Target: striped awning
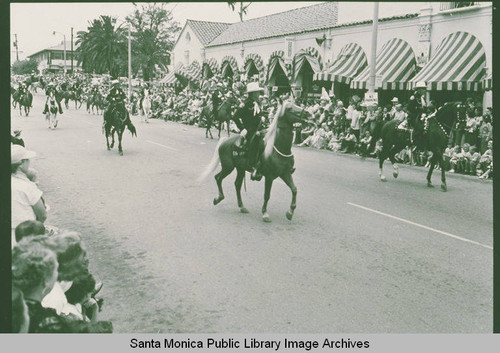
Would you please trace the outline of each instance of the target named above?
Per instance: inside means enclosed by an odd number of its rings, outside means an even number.
[[[468,90],[475,91],[479,90],[481,78],[484,76],[484,70],[486,63],[486,58],[484,49],[480,41],[474,36],[466,32],[455,32],[444,38],[433,57],[423,68],[410,82],[410,86],[412,89],[417,82],[426,82],[428,90]]]
[[[288,75],[287,69],[284,61],[281,57],[277,56],[275,56],[271,59],[270,64],[268,70],[267,77],[267,81],[268,81],[272,78],[277,67],[279,66],[285,75]]]
[[[351,82],[352,78],[356,76],[367,64],[367,58],[362,48],[357,43],[350,43],[342,48],[336,61],[326,70],[313,76],[313,81],[333,81],[348,84]]]
[[[481,86],[482,90],[492,90],[493,86],[492,81],[492,73],[491,73],[485,77],[481,82]]]
[[[180,83],[175,75],[175,73],[183,68],[183,64],[182,63],[178,63],[174,69],[169,73],[161,80],[160,79],[160,84],[164,84],[169,87],[181,86],[180,85]]]
[[[415,56],[411,47],[405,40],[394,38],[386,42],[377,55],[376,60],[376,75],[381,79],[381,88],[391,90],[403,90],[407,89],[407,85],[410,78],[415,73],[416,63]],[[367,65],[364,70],[351,81],[351,89],[367,89],[371,67]]]
[[[176,75],[182,79],[198,84],[201,78],[201,67],[197,61],[194,61],[189,67],[185,67],[181,69],[176,72]]]
[[[312,48],[308,48],[304,50],[301,50],[295,55],[294,60],[294,81],[296,81],[301,70],[306,62],[308,62],[310,66],[314,73],[321,73],[321,66],[320,57],[318,51]]]

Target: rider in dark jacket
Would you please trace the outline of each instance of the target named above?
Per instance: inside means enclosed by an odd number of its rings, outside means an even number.
[[[234,120],[240,131],[240,135],[244,138],[243,148],[248,149],[249,159],[250,164],[253,168],[251,179],[254,180],[259,180],[263,177],[260,173],[260,156],[262,149],[262,140],[257,133],[261,126],[263,110],[261,106],[260,97],[264,90],[259,86],[258,82],[252,82],[247,85],[247,91],[248,97],[244,102],[236,111],[234,115]]]
[[[104,113],[104,119],[105,121],[112,110],[116,109],[123,112],[128,116],[128,112],[125,106],[126,95],[121,88],[118,80],[112,81],[112,86],[110,91],[106,99],[110,104],[108,108]]]

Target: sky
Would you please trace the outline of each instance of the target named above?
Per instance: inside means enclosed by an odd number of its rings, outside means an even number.
[[[19,56],[22,61],[25,57],[38,51],[62,43],[63,36],[59,34],[53,35],[53,31],[64,33],[68,42],[70,38],[72,26],[74,30],[74,38],[78,31],[86,30],[89,22],[101,15],[111,15],[121,21],[135,9],[133,3],[23,3],[11,4],[10,14],[11,28],[11,58],[15,58],[15,50],[12,44],[14,40],[14,34],[17,34],[19,46]],[[226,2],[215,3],[211,2],[186,3],[168,3],[167,8],[172,11],[174,19],[183,26],[187,19],[226,22],[239,22],[239,15],[231,11]],[[248,14],[243,19],[251,19],[297,8],[313,5],[319,2],[255,2],[250,5]],[[373,14],[373,6],[371,2],[339,2],[339,23],[357,21],[371,18]],[[380,3],[379,10],[379,18],[383,17],[418,12],[423,3]]]

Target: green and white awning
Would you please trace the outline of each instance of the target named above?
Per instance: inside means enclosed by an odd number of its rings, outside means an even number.
[[[332,81],[349,84],[354,76],[355,77],[367,64],[367,58],[362,48],[357,43],[350,43],[343,47],[336,61],[324,72],[318,73],[313,76],[313,81]]]
[[[301,50],[295,55],[294,60],[294,80],[296,81],[301,70],[304,64],[308,62],[311,68],[315,74],[321,72],[322,63],[321,62],[321,57],[316,49],[309,47],[309,48]]]
[[[183,63],[178,63],[173,70],[166,75],[161,81],[160,79],[160,84],[164,84],[169,87],[173,87],[181,85],[179,81],[175,75],[176,71],[180,71],[183,67]]]
[[[480,41],[474,36],[469,33],[460,31],[451,34],[444,38],[433,57],[415,77],[410,81],[410,89],[418,82],[426,82],[428,90],[465,90],[478,91],[481,85],[480,83],[481,79],[484,75],[484,70],[486,63],[486,58],[484,49]]]
[[[177,77],[178,78],[179,78],[181,82],[183,81],[187,83],[188,82],[192,82],[196,84],[198,84],[201,78],[201,68],[198,62],[194,61],[188,68],[184,67],[178,70],[177,69],[175,73]]]
[[[394,38],[386,42],[379,52],[376,58],[376,75],[381,81],[381,88],[388,90],[405,90],[410,77],[414,74],[416,66],[416,62],[414,53],[411,47],[405,40]],[[353,89],[367,89],[370,72],[370,67],[368,64],[363,71],[352,80],[350,87]]]

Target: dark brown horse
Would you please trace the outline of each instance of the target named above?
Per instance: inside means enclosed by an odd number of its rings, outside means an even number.
[[[458,114],[465,114],[465,107],[459,102],[446,103],[433,114],[429,114],[428,127],[424,131],[424,122],[418,118],[415,122],[415,127],[412,131],[398,128],[400,121],[394,120],[384,123],[381,129],[375,129],[375,131],[380,131],[380,135],[375,132],[372,141],[374,142],[382,137],[382,149],[379,153],[379,176],[381,181],[386,181],[386,177],[383,174],[383,163],[388,157],[393,165],[393,175],[396,179],[399,174],[398,166],[394,156],[407,146],[414,146],[419,150],[425,150],[433,152],[430,161],[430,167],[427,177],[427,187],[433,187],[431,180],[433,170],[437,164],[441,169],[441,191],[447,191],[445,172],[443,164],[443,154],[448,142],[450,132],[456,119]]]
[[[266,209],[270,196],[271,189],[274,179],[281,178],[290,189],[292,193],[292,200],[289,211],[285,212],[287,219],[291,221],[296,205],[297,188],[294,183],[292,175],[294,168],[294,157],[291,151],[293,136],[293,124],[298,123],[303,123],[312,115],[300,107],[286,101],[278,110],[271,125],[268,130],[264,139],[265,146],[261,156],[262,166],[262,172],[265,178],[264,203],[262,209],[263,219],[266,223],[271,221]],[[202,180],[220,164],[222,169],[215,177],[219,192],[218,196],[212,201],[215,206],[224,199],[222,184],[223,179],[229,175],[236,167],[237,175],[235,183],[238,203],[241,213],[249,213],[244,206],[241,197],[241,187],[246,171],[250,171],[251,167],[248,162],[249,158],[245,155],[241,156],[234,152],[238,150],[235,146],[241,144],[241,135],[228,138],[223,138],[219,141],[211,161],[198,181]]]
[[[118,146],[119,154],[123,156],[122,144],[121,146],[122,136],[124,131],[126,127],[127,127],[133,136],[137,136],[136,129],[132,123],[130,119],[129,115],[125,107],[117,104],[118,105],[110,106],[109,110],[104,113],[103,131],[104,131],[106,137],[107,149],[109,150],[113,148],[115,143],[114,136],[115,132],[117,133],[119,142]],[[109,137],[113,138],[111,144],[109,144]]]
[[[31,108],[32,106],[33,97],[32,93],[28,90],[27,90],[21,95],[20,96],[18,101],[19,105],[20,115],[22,115],[22,109],[24,106],[25,115],[28,116]]]
[[[230,97],[223,102],[215,113],[212,110],[212,104],[206,105],[201,111],[199,119],[201,121],[204,117],[206,124],[206,139],[209,133],[211,138],[214,138],[211,132],[211,128],[216,120],[218,123],[218,137],[220,138],[222,127],[225,121],[227,125],[228,136],[230,136],[230,123],[232,115],[231,113],[234,106],[238,104],[238,100],[234,97]]]

